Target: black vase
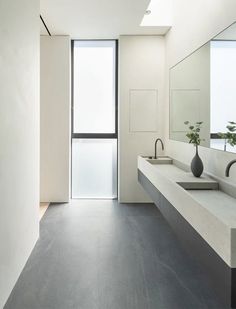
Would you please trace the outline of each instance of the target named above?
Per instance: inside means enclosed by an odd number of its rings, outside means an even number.
[[[196,177],[200,177],[203,171],[203,163],[201,159],[198,154],[198,146],[196,146],[196,153],[193,159],[192,158],[191,166],[191,170],[194,176]]]

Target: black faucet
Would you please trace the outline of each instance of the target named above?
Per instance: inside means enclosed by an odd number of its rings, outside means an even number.
[[[154,159],[157,159],[157,142],[160,141],[162,146],[162,150],[164,150],[164,146],[163,141],[159,138],[157,138],[155,142],[155,152]]]
[[[229,177],[229,171],[231,167],[235,162],[236,164],[236,160],[233,160],[229,162],[226,168],[225,175],[227,177]]]

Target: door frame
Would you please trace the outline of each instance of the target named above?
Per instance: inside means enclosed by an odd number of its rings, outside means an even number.
[[[72,39],[71,42],[71,166],[70,171],[71,175],[70,190],[70,195],[71,199],[77,199],[72,197],[72,171],[73,167],[72,158],[72,145],[73,139],[117,139],[117,197],[114,199],[118,199],[118,186],[119,188],[118,182],[119,178],[118,177],[118,170],[119,172],[118,165],[119,162],[118,157],[118,145],[119,147],[118,138],[118,68],[119,64],[118,61],[119,41],[116,39]],[[73,133],[74,125],[74,43],[77,41],[111,41],[115,42],[115,133]]]

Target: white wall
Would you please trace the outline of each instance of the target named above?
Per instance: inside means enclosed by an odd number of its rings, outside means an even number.
[[[155,36],[121,36],[119,43],[119,85],[120,89],[119,108],[119,128],[120,126],[119,137],[119,198],[120,202],[142,202],[149,201],[149,199],[137,181],[137,157],[139,154],[146,155],[154,155],[154,142],[157,137],[163,137],[163,116],[161,112],[163,109],[164,98],[165,50],[164,38]],[[155,97],[155,91],[158,91],[157,100],[157,109],[153,113]],[[158,150],[161,155],[160,144]]]
[[[173,19],[172,28],[167,35],[167,60],[170,66],[174,65],[192,52],[198,48],[235,21],[236,19],[235,9],[236,5],[235,0],[210,0],[206,1],[202,0],[197,1],[195,0],[175,0],[173,3]]]
[[[202,0],[174,0],[174,8],[173,27],[168,34],[166,38],[167,50],[167,76],[170,67],[174,65],[195,50],[205,43],[218,33],[231,24],[236,20],[236,4],[235,0],[210,0],[206,1]],[[225,167],[230,160],[235,158],[235,154],[227,153],[221,151],[200,147],[200,154],[204,162],[205,170],[213,173],[219,176],[224,176]],[[169,114],[169,100],[168,89],[169,81],[167,77],[166,100],[166,138],[168,142],[168,154],[173,157],[188,164],[190,163],[194,153],[193,146],[185,143],[168,140]],[[236,168],[232,167],[230,180],[236,182]]]
[[[8,297],[34,246],[39,234],[39,0],[9,0],[0,2],[0,83],[1,87],[0,96],[0,194],[1,198],[0,215],[0,308],[2,308]]]
[[[41,53],[40,58],[40,66],[41,70],[40,77],[40,101],[41,105],[40,110],[41,121],[40,156],[40,198],[41,202],[68,202],[70,193],[70,103],[70,38],[67,36],[41,36],[40,49]]]

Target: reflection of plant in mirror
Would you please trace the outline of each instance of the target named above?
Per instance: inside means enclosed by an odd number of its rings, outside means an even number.
[[[204,141],[204,139],[201,139],[200,136],[201,124],[202,126],[203,122],[196,122],[193,126],[189,121],[185,121],[184,124],[189,126],[189,132],[187,132],[186,136],[188,137],[189,141],[189,143],[194,144],[192,145],[196,146],[200,145],[201,141]]]
[[[233,148],[236,144],[236,123],[232,121],[227,122],[229,123],[226,127],[228,130],[228,132],[224,133],[219,132],[218,134],[221,138],[225,140],[224,149],[225,152],[226,150],[227,143],[231,145]]]

